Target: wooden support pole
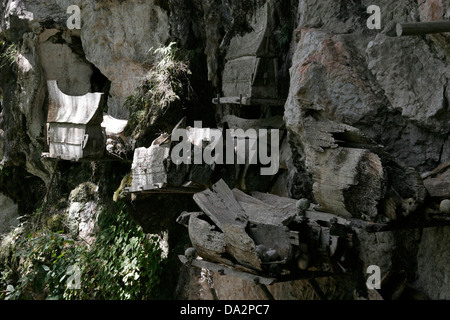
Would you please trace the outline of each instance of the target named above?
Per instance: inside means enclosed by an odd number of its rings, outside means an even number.
[[[259,287],[261,291],[267,300],[275,300],[275,299],[271,293],[268,289],[266,285],[257,283],[257,287]]]
[[[308,281],[310,285],[311,285],[313,289],[322,301],[323,300],[327,300],[327,298],[325,294],[323,292],[320,287],[315,280],[316,279],[309,279]]]
[[[227,266],[210,262],[205,260],[193,259],[195,260],[189,261],[184,255],[179,255],[178,257],[180,261],[184,264],[189,264],[195,267],[204,268],[217,273],[221,275],[227,275],[237,277],[246,280],[250,281],[256,284],[267,285],[271,285],[277,282],[277,278],[270,278],[238,270],[234,268]]]
[[[212,99],[212,103],[217,105],[224,104],[238,104],[242,106],[253,106],[257,105],[278,106],[284,106],[286,102],[286,99],[268,98],[256,98],[246,97],[241,95],[238,97],[219,97]]]
[[[445,20],[443,21],[422,22],[406,23],[398,23],[396,28],[397,36],[402,36],[421,35],[439,33],[450,32],[450,20]]]

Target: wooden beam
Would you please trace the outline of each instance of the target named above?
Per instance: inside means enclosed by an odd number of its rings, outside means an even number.
[[[369,233],[375,233],[380,232],[400,230],[415,229],[421,229],[437,227],[446,226],[450,226],[450,217],[432,217],[424,221],[410,222],[392,222],[387,224],[373,223],[366,222],[363,226],[356,227],[364,230]]]
[[[233,268],[223,265],[217,264],[203,260],[194,259],[190,264],[193,266],[200,268],[204,268],[217,273],[221,275],[228,275],[251,281],[258,284],[269,285],[273,284],[277,282],[275,278],[271,278],[257,275],[246,272],[238,271],[237,269]],[[184,264],[188,263],[188,259],[182,255],[178,255],[180,261]]]
[[[402,36],[421,35],[439,33],[450,32],[450,20],[444,20],[442,21],[421,22],[407,23],[398,23],[396,27],[397,36]]]
[[[218,97],[220,98],[215,98],[212,100],[213,104],[237,104],[246,106],[259,105],[280,106],[284,106],[286,99],[276,99],[262,98],[240,97]]]
[[[125,191],[129,193],[150,194],[194,194],[204,190],[204,188],[198,187],[166,187],[160,188],[152,186],[145,186],[142,188],[135,188],[129,187],[125,188]]]
[[[244,211],[236,200],[232,192],[223,180],[219,180],[216,184],[213,185],[211,189],[208,189],[194,195],[193,198],[196,203],[205,214],[209,216],[214,223],[224,232],[227,225],[236,225],[245,228],[248,220]]]
[[[221,275],[228,275],[236,277],[250,281],[256,283],[254,284],[271,285],[277,283],[294,281],[295,280],[306,280],[320,278],[339,276],[343,274],[323,271],[300,271],[295,274],[291,275],[283,275],[276,278],[263,276],[247,272],[241,271],[236,268],[231,267],[206,261],[206,260],[195,259],[190,262],[188,258],[183,255],[179,255],[178,257],[180,261],[184,264],[189,264],[196,267],[200,268],[204,268],[217,273]]]

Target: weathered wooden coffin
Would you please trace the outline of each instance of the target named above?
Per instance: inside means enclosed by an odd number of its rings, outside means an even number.
[[[101,158],[104,154],[104,144],[105,139],[104,130],[99,126],[65,123],[49,123],[48,130],[49,152],[49,157],[54,158],[77,161],[83,158]]]
[[[258,9],[250,22],[252,32],[241,35],[237,35],[232,38],[227,52],[226,59],[228,61],[242,57],[247,56],[272,57],[274,56],[274,51],[270,41],[272,35],[273,23],[273,11],[269,2],[267,2]]]
[[[194,195],[194,199],[202,212],[182,213],[176,221],[188,227],[189,235],[193,248],[188,249],[185,254],[178,257],[182,263],[224,274],[233,276],[263,284],[319,277],[326,277],[345,273],[353,266],[352,262],[360,255],[353,241],[357,234],[389,231],[414,228],[423,228],[450,225],[450,217],[430,216],[422,221],[376,223],[354,218],[347,218],[333,214],[316,210],[314,205],[302,209],[297,200],[259,192],[244,193],[236,188],[232,190],[221,180],[210,188]]]
[[[258,119],[252,120],[239,118],[231,115],[224,118],[229,130],[229,134],[225,134],[223,129],[186,127],[186,138],[190,145],[190,154],[188,163],[175,164],[172,160],[172,154],[179,141],[172,141],[173,133],[176,129],[185,130],[181,124],[177,125],[171,135],[163,134],[153,142],[151,148],[140,148],[135,150],[132,171],[133,178],[131,187],[127,188],[128,193],[153,193],[157,192],[168,193],[195,193],[208,187],[214,182],[222,178],[230,185],[237,185],[243,189],[265,191],[270,185],[276,175],[268,175],[262,176],[260,172],[262,165],[258,164],[249,164],[249,145],[260,147],[256,133],[260,129],[281,129],[284,123],[281,116],[265,119]],[[223,147],[227,144],[226,139],[232,139],[234,148],[231,155],[233,163],[227,163],[228,151],[224,151],[221,163],[206,163],[203,157],[205,150],[210,147],[211,142],[218,137],[222,137]],[[256,129],[255,137],[246,134],[247,129]],[[285,168],[284,160],[274,157],[281,167]],[[278,146],[282,145],[283,133],[279,133]],[[267,137],[267,143],[271,143],[271,137]],[[254,152],[251,159],[257,160]],[[200,159],[197,159],[195,148],[197,151]]]
[[[269,2],[258,9],[251,22],[252,32],[242,35],[237,35],[231,39],[226,58],[227,61],[224,68],[222,82],[223,97],[213,99],[213,103],[220,104],[263,105],[283,105],[285,100],[279,99],[277,75],[278,66],[278,62],[275,56],[271,42],[272,24],[272,13]]]
[[[223,76],[223,85],[222,89],[225,97],[241,97],[239,96],[263,99],[278,99],[277,62],[275,58],[267,58],[252,56],[246,56],[228,61],[225,66]],[[246,103],[242,99],[241,104]]]
[[[168,135],[162,135],[161,137],[155,140],[149,148],[139,148],[135,149],[132,167],[132,185],[128,192],[137,192],[146,190],[161,189],[167,185],[167,176],[166,169],[163,162],[169,157],[170,145],[168,144],[161,144]]]
[[[49,106],[47,122],[47,136],[49,148],[48,158],[56,158],[66,160],[73,160],[77,161],[83,158],[98,158],[104,156],[105,136],[105,130],[101,126],[103,119],[103,112],[99,106],[102,98],[103,93],[91,93],[81,96],[69,96],[60,91],[55,80],[47,81],[49,96]]]
[[[307,217],[300,217],[296,209],[296,200],[256,192],[253,197],[237,189],[231,190],[222,179],[210,188],[194,195],[194,200],[203,212],[191,213],[188,224],[189,236],[197,254],[209,263],[220,264],[252,274],[267,276],[277,276],[289,275],[293,277],[299,277],[299,271],[305,271],[308,267],[312,267],[311,271],[332,272],[333,268],[330,261],[330,256],[342,257],[335,253],[342,250],[342,241],[339,241],[339,235],[346,238],[346,232],[336,233],[336,228],[332,229],[328,216],[318,216],[321,225],[314,220],[314,214]],[[298,266],[298,260],[302,261],[302,270]]]

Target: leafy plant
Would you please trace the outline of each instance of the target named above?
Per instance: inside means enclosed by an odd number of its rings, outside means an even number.
[[[158,284],[164,263],[162,259],[158,239],[145,234],[140,226],[136,225],[129,217],[125,210],[123,204],[119,204],[117,214],[103,213],[99,218],[100,231],[95,244],[92,248],[84,253],[84,260],[89,262],[81,265],[81,291],[73,291],[71,297],[82,299],[151,299],[154,287]]]
[[[45,230],[27,233],[19,232],[15,237],[12,259],[8,263],[0,260],[0,266],[3,270],[0,277],[0,298],[7,299],[149,299],[153,297],[153,291],[159,280],[164,264],[158,239],[145,234],[140,226],[136,225],[129,217],[123,204],[117,204],[114,210],[102,212],[99,217],[99,229],[95,243],[91,246],[76,241],[61,232],[52,232]],[[74,278],[77,286],[72,286]]]
[[[189,96],[190,87],[189,80],[190,71],[186,63],[179,58],[176,43],[172,42],[166,47],[159,48],[153,51],[154,56],[158,62],[152,67],[150,71],[143,80],[140,86],[135,93],[127,98],[125,105],[130,109],[130,118],[125,133],[132,136],[136,139],[145,134],[148,127],[152,125],[157,117],[164,113],[167,108],[173,103],[183,97]]]
[[[56,233],[45,231],[39,231],[35,233],[30,233],[25,237],[19,238],[17,242],[17,251],[14,257],[19,259],[20,263],[18,269],[20,276],[15,285],[9,284],[6,289],[7,293],[5,299],[36,299],[36,292],[49,298],[61,298],[66,288],[63,282],[68,265],[73,262],[67,257],[73,257],[76,249],[73,247],[74,241],[61,233]]]
[[[1,68],[8,65],[11,66],[15,65],[16,62],[17,64],[17,59],[20,53],[18,45],[14,43],[9,43],[2,41],[0,41],[0,68]]]

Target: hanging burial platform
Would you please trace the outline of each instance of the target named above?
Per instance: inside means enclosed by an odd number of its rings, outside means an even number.
[[[280,172],[286,170],[287,142],[284,132],[282,116],[265,119],[244,119],[230,115],[223,118],[228,129],[192,127],[186,126],[184,118],[177,124],[170,134],[164,133],[154,140],[149,148],[144,147],[135,149],[132,167],[132,178],[131,185],[124,189],[129,193],[136,194],[161,193],[180,193],[194,194],[211,186],[219,177],[223,179],[230,185],[238,186],[242,189],[249,190],[267,191],[273,181],[277,178],[277,174],[261,176],[260,171],[268,166],[257,163],[250,164],[249,155],[250,146],[261,149],[261,137],[249,134],[248,129],[258,130],[265,129],[268,133],[264,136],[267,149],[271,151],[272,145],[280,147],[279,158],[274,157],[273,161],[278,165]],[[270,133],[273,128],[280,132],[277,137],[272,137]],[[174,138],[181,129],[185,136],[175,140]],[[173,157],[182,154],[177,164]],[[206,156],[214,154],[216,158],[207,160]]]
[[[69,96],[60,91],[56,80],[49,80],[47,84],[49,96],[49,104],[47,120],[47,143],[50,151],[42,154],[43,157],[53,159],[75,161],[103,161],[122,160],[121,156],[127,152],[129,140],[123,136],[123,131],[128,121],[116,119],[103,113],[102,109],[103,93],[90,93],[80,96]],[[110,145],[114,145],[113,149]]]
[[[299,205],[299,201],[266,193],[257,192],[245,193],[235,188],[231,190],[223,181],[219,181],[210,188],[194,195],[194,200],[202,212],[184,212],[177,218],[177,222],[187,227],[192,245],[184,254],[179,256],[180,261],[185,264],[208,269],[222,275],[229,275],[252,281],[258,284],[269,285],[279,282],[343,275],[351,271],[353,261],[358,255],[353,244],[356,234],[381,232],[417,228],[421,229],[431,227],[450,225],[450,217],[441,214],[431,215],[419,221],[393,221],[386,223],[375,223],[359,219],[343,217],[317,210],[307,202],[307,207]]]

